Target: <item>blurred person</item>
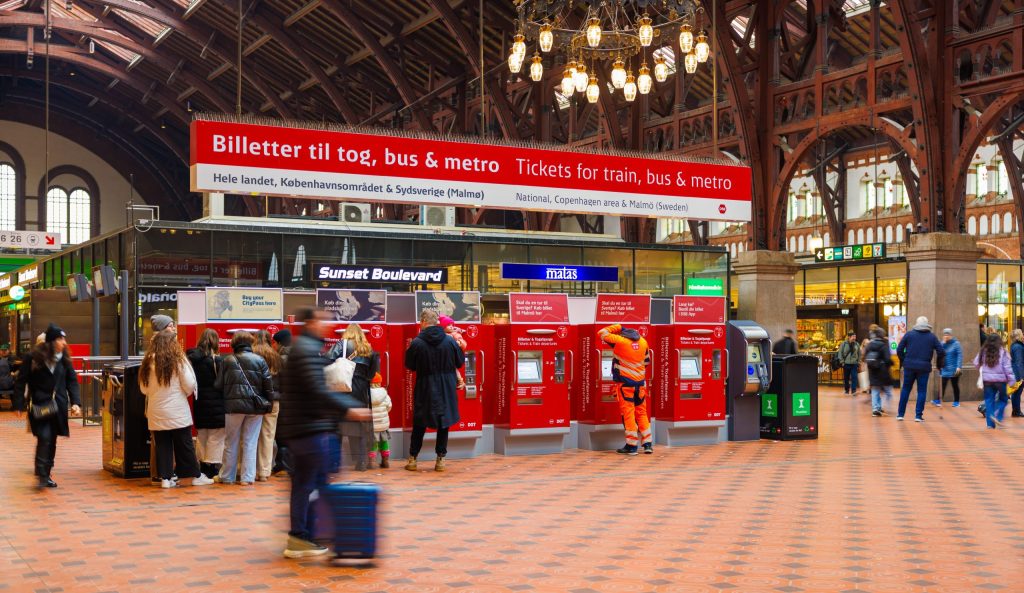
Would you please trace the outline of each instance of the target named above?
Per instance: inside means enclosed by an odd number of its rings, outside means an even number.
[[[417,460],[427,428],[436,429],[435,452],[437,456],[434,469],[438,472],[445,472],[449,428],[460,421],[457,391],[458,376],[457,371],[464,366],[465,356],[457,342],[440,327],[438,313],[432,310],[422,310],[420,317],[421,332],[411,343],[405,354],[405,367],[416,375],[413,393],[413,428],[408,459],[404,469],[417,472]]]
[[[267,362],[251,350],[255,339],[249,332],[239,331],[234,334],[231,343],[233,354],[224,356],[215,386],[223,391],[225,406],[225,449],[218,481],[225,484],[233,484],[239,475],[241,485],[251,485],[255,482],[257,448],[264,414],[272,410],[274,385]]]
[[[197,387],[193,413],[197,434],[196,447],[201,473],[205,476],[212,478],[218,475],[222,464],[225,439],[225,410],[223,392],[216,387],[216,381],[222,362],[219,353],[219,336],[215,330],[205,329],[201,335],[195,348],[188,350],[187,356],[195,374]]]
[[[10,346],[7,342],[0,346],[0,392],[13,391],[15,380],[15,370],[16,365],[14,356],[10,353]]]
[[[890,402],[893,394],[890,370],[892,364],[892,355],[888,341],[881,328],[877,327],[869,332],[870,340],[865,348],[864,361],[867,371],[870,388],[873,416],[879,417],[885,414],[882,404],[882,393],[884,392],[886,402]]]
[[[960,407],[960,389],[959,382],[962,374],[963,354],[961,344],[953,335],[952,328],[944,328],[942,337],[944,353],[943,362],[940,372],[941,382],[941,388],[938,399],[933,400],[933,405],[940,407],[946,391],[947,384],[951,385],[954,399],[952,407]]]
[[[783,333],[783,338],[774,344],[772,348],[773,355],[793,355],[798,353],[797,343],[796,343],[794,330],[790,329],[786,329]]]
[[[928,379],[933,366],[932,360],[934,355],[936,359],[935,367],[942,368],[945,352],[942,344],[932,332],[932,328],[927,317],[921,316],[917,318],[915,326],[902,337],[897,348],[897,355],[904,373],[899,402],[897,420],[903,421],[911,390],[916,383],[917,397],[915,409],[915,422],[923,422],[923,413],[927,396]]]
[[[262,331],[257,334],[257,341],[253,348],[253,352],[264,359],[270,372],[273,386],[271,411],[263,415],[257,448],[257,481],[268,481],[273,472],[274,463],[276,430],[279,413],[280,385],[280,373],[283,368],[283,360],[280,354],[271,346],[272,340],[268,332]]]
[[[55,488],[58,484],[50,478],[56,455],[57,436],[69,437],[68,413],[77,416],[81,411],[81,401],[78,380],[67,345],[65,332],[51,322],[43,335],[43,340],[24,358],[14,386],[12,397],[12,407],[19,418],[27,407],[29,428],[37,440],[35,452],[35,474],[40,488]]]
[[[355,323],[350,323],[339,340],[328,353],[327,358],[332,361],[342,357],[347,357],[355,363],[350,395],[364,407],[371,408],[370,387],[371,379],[380,371],[380,357],[373,349],[361,327]],[[369,454],[373,444],[373,431],[371,425],[361,423],[345,422],[341,425],[341,436],[347,436],[354,461],[354,470],[365,471],[368,467]]]
[[[382,385],[382,376],[378,373],[372,378],[370,392],[374,438],[369,456],[371,468],[379,455],[379,464],[381,468],[388,468],[390,456],[390,419],[389,414],[392,408],[392,401],[386,389]]]
[[[288,558],[301,558],[326,554],[328,549],[312,541],[316,526],[315,505],[310,502],[311,495],[327,484],[332,452],[338,447],[338,426],[341,421],[364,422],[372,419],[371,412],[349,395],[330,391],[325,381],[324,369],[330,362],[321,355],[328,327],[325,321],[332,318],[330,314],[314,309],[306,309],[299,312],[297,319],[303,323],[303,332],[295,338],[281,377],[282,388],[277,431],[278,437],[287,445],[293,465],[290,501],[290,526],[288,540],[283,555]]]
[[[291,350],[293,338],[292,332],[286,328],[275,333],[272,338],[273,343],[273,347],[278,353],[282,360],[281,365],[282,371],[287,363],[288,356]],[[271,471],[272,475],[282,471],[291,473],[291,465],[286,446],[280,439],[275,436],[275,453],[273,466]]]
[[[1007,384],[1015,380],[1010,355],[1003,346],[1001,337],[997,334],[990,334],[981,350],[972,361],[979,370],[983,387],[987,427],[993,429],[1002,427],[1004,412],[1008,400],[1007,391]]]
[[[858,387],[858,377],[861,345],[857,340],[855,332],[849,331],[845,340],[839,348],[838,355],[843,366],[843,376],[844,394],[851,395],[856,395]]]
[[[616,386],[616,394],[625,429],[625,445],[617,453],[636,456],[641,445],[645,454],[653,454],[653,442],[650,421],[647,410],[648,402],[648,391],[646,385],[646,370],[650,360],[647,341],[635,329],[622,327],[619,323],[602,328],[598,333],[598,339],[612,347],[613,357],[612,375]]]
[[[1024,332],[1020,329],[1014,329],[1012,333],[1012,343],[1010,348],[1011,362],[1014,375],[1014,383],[1024,380]],[[1012,407],[1012,417],[1020,417],[1024,416],[1021,409],[1021,388],[1016,388],[1013,392],[1011,399]]]

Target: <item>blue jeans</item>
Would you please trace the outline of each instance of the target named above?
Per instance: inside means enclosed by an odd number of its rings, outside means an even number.
[[[1002,423],[1004,416],[1005,408],[1008,400],[1006,383],[990,383],[986,382],[984,385],[984,396],[986,415],[986,423],[988,427],[993,428],[996,426],[996,421]]]
[[[930,370],[914,370],[905,368],[903,372],[903,380],[898,408],[898,417],[904,417],[911,389],[916,381],[917,385],[916,417],[923,417],[923,413],[927,397],[927,388]]]
[[[255,482],[256,472],[256,461],[258,442],[263,420],[263,415],[225,414],[225,443],[223,461],[219,476],[222,483],[229,484],[234,483],[236,478],[239,474],[239,459],[241,462],[241,470],[240,481],[250,483]]]
[[[291,528],[288,534],[310,542],[315,532],[316,514],[316,504],[310,501],[310,497],[314,491],[318,491],[327,484],[327,478],[336,451],[340,451],[339,436],[331,432],[324,432],[287,441],[288,450],[292,458],[293,467],[290,507]]]
[[[856,393],[858,388],[858,364],[843,364],[844,393]]]
[[[883,386],[871,386],[872,410],[875,411],[882,411],[882,401],[881,394],[884,390],[886,401],[890,401],[893,394],[891,385],[887,385]]]

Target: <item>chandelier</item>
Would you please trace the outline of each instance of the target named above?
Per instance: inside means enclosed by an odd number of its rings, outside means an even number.
[[[590,103],[597,103],[601,92],[596,73],[599,67],[607,68],[612,91],[621,90],[626,101],[633,102],[637,95],[649,94],[655,81],[664,83],[670,75],[665,49],[677,39],[681,55],[674,56],[677,63],[681,60],[685,73],[694,74],[700,64],[706,63],[711,53],[707,35],[700,21],[705,10],[700,0],[513,0],[517,11],[517,24],[508,59],[509,70],[515,74],[520,73],[526,61],[528,43],[536,46],[526,74],[537,83],[544,77],[544,54],[564,54],[565,62],[560,88],[562,94],[570,98],[574,92],[583,94]],[[577,8],[585,9],[585,17],[578,21]]]

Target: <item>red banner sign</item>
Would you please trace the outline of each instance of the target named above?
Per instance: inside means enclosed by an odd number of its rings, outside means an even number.
[[[190,126],[191,191],[313,197],[344,200],[413,203],[576,213],[746,221],[751,220],[752,180],[749,166],[688,162],[677,160],[487,144],[345,131],[324,130],[203,120],[196,120]]]
[[[680,324],[724,324],[727,318],[726,299],[722,297],[708,297],[684,295],[675,295],[674,300],[674,322]]]
[[[568,296],[563,293],[509,293],[509,318],[511,323],[559,323],[564,324],[569,322],[569,313]]]
[[[651,313],[651,295],[607,294],[597,294],[596,323],[636,323],[645,324],[650,323]]]

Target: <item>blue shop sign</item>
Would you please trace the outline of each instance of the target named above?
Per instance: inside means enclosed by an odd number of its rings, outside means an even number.
[[[501,279],[561,281],[580,282],[618,282],[620,270],[616,267],[540,264],[501,263]]]

